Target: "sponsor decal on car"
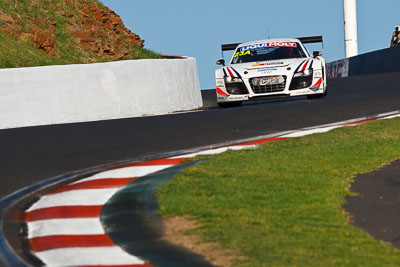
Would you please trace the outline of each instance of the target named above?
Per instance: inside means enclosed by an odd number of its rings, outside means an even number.
[[[231,100],[242,100],[245,98],[241,96],[229,96],[228,99]]]
[[[322,83],[322,78],[319,78],[316,83],[312,86],[309,88],[312,89],[319,88]]]
[[[224,76],[227,77],[237,78],[241,78],[241,75],[232,67],[225,67],[224,69],[223,67]]]
[[[298,72],[300,68],[303,64],[304,63],[307,61],[305,60],[296,68],[297,69],[293,72],[296,73]]]
[[[277,68],[265,68],[267,69],[262,69],[258,70],[258,72],[267,73],[269,73],[273,71],[277,71]]]
[[[266,66],[277,65],[282,65],[285,63],[283,62],[270,62],[268,63],[260,63],[252,65],[252,67]]]
[[[222,79],[217,79],[216,81],[216,85],[222,87],[224,86],[224,80]]]
[[[292,96],[309,95],[307,94],[313,93],[313,91],[307,88],[308,89],[299,90],[291,91],[290,94]]]
[[[277,68],[272,68],[274,69],[265,69],[257,70],[257,72],[261,72],[262,74],[266,74],[271,73],[278,70]]]
[[[305,71],[305,69],[306,69],[308,64],[310,61],[311,60],[307,60],[305,64],[304,64],[302,69],[301,70],[301,71]]]
[[[322,78],[322,71],[314,71],[314,78]]]
[[[221,89],[222,88],[216,87],[217,94],[224,96],[229,96],[229,94],[228,94]]]
[[[258,49],[256,48],[274,47],[297,47],[297,43],[295,42],[270,42],[268,43],[262,43],[251,45],[244,46],[240,48],[240,51],[244,51]]]
[[[241,56],[248,55],[250,55],[250,50],[246,51],[244,51],[236,52],[234,56],[234,58]]]

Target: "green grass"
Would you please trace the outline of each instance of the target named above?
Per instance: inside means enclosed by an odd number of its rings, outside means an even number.
[[[356,174],[371,172],[383,165],[400,158],[400,118],[369,123],[361,126],[340,128],[327,133],[268,143],[255,150],[232,151],[213,156],[214,160],[210,160],[185,170],[159,189],[158,193],[161,215],[166,217],[188,215],[193,219],[200,222],[203,226],[191,232],[203,235],[205,241],[218,242],[222,247],[235,249],[249,259],[244,261],[237,261],[233,266],[398,266],[400,262],[400,252],[387,243],[375,240],[362,230],[347,223],[350,216],[344,212],[342,207],[345,203],[345,197],[351,195],[349,191],[350,185]]]
[[[38,50],[26,41],[25,40],[21,40],[14,36],[10,36],[0,31],[0,68],[10,68],[32,66],[54,65],[62,63],[66,64],[67,62],[64,63],[64,61],[50,56]]]
[[[133,57],[135,59],[159,59],[163,58],[160,54],[150,50],[142,48],[143,47],[133,47],[131,52],[130,53]]]

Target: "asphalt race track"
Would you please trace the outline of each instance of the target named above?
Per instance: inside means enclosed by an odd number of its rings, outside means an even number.
[[[329,93],[327,99],[309,100],[303,97],[287,99],[279,99],[247,103],[240,107],[223,109],[215,107],[212,99],[205,100],[209,108],[202,111],[170,115],[96,122],[0,130],[0,197],[3,198],[20,189],[55,176],[90,167],[128,159],[136,159],[173,151],[227,142],[251,137],[335,122],[387,112],[400,110],[400,87],[398,83],[399,73],[390,73],[328,80]]]
[[[207,145],[299,128],[323,124],[392,111],[400,109],[400,87],[398,83],[399,73],[372,75],[329,80],[329,96],[325,99],[311,100],[304,98],[281,99],[250,103],[237,108],[212,108],[198,112],[159,116],[85,123],[0,130],[0,197],[2,198],[28,185],[65,173],[110,162],[147,156],[183,149]]]

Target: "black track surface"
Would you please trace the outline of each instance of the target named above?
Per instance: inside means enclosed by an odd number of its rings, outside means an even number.
[[[329,81],[329,94],[326,99],[310,100],[303,98],[271,100],[247,104],[241,107],[223,109],[213,108],[199,112],[160,116],[60,125],[0,130],[0,197],[2,198],[21,188],[49,178],[76,170],[121,160],[140,157],[245,138],[288,130],[340,121],[400,109],[400,87],[398,83],[399,72],[381,75],[353,77]]]
[[[360,194],[357,196],[347,198],[346,210],[353,215],[355,225],[365,230],[374,237],[383,241],[390,242],[396,247],[400,249],[400,163],[400,159],[390,165],[383,168],[375,172],[357,176],[354,183],[352,184],[351,191]]]
[[[398,83],[399,73],[384,74],[329,80],[329,94],[327,98],[316,100],[308,100],[304,97],[287,99],[271,100],[246,104],[241,107],[222,109],[214,107],[211,99],[206,100],[210,108],[199,112],[161,116],[95,122],[0,130],[0,197],[2,198],[22,188],[59,175],[81,169],[127,159],[133,159],[178,150],[202,146],[289,130],[335,122],[387,112],[400,110],[400,87]]]

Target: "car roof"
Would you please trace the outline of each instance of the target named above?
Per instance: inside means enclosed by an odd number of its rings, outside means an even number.
[[[299,39],[289,38],[282,38],[278,39],[265,39],[254,41],[247,42],[239,44],[238,47],[249,45],[252,45],[261,43],[278,42],[296,42],[301,43]]]

